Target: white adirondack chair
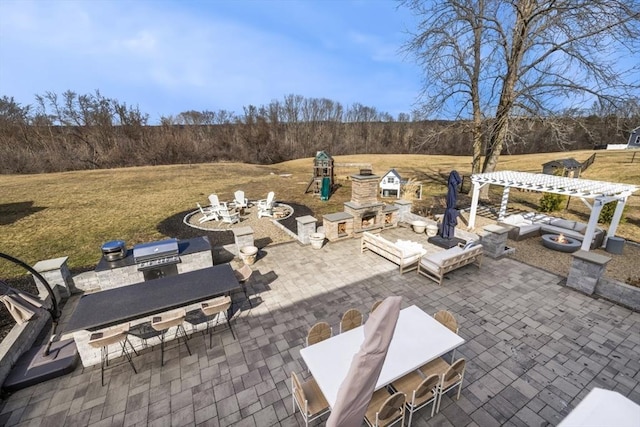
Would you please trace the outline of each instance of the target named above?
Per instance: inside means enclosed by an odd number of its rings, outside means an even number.
[[[228,208],[224,207],[220,207],[217,213],[218,213],[222,222],[230,224],[238,223],[240,220],[239,213],[237,212],[232,212],[234,213],[229,212]]]
[[[234,194],[234,203],[236,208],[244,208],[248,207],[248,200],[249,199],[245,198],[245,194],[244,191],[240,190],[236,190]]]
[[[264,216],[273,217],[273,209],[275,201],[275,194],[272,190],[268,195],[266,199],[258,200],[257,204],[258,208],[258,219]]]
[[[203,208],[199,203],[197,203],[197,207],[198,207],[202,215],[202,216],[198,221],[199,223],[203,223],[207,221],[218,220],[219,218],[217,212],[208,207],[207,208]]]

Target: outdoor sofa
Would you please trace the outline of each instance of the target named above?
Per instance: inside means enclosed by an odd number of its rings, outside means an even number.
[[[441,285],[445,275],[452,271],[469,264],[474,264],[480,269],[483,253],[483,248],[481,244],[473,241],[464,246],[456,246],[446,250],[437,253],[422,257],[418,265],[417,273],[427,277]]]
[[[505,226],[509,229],[508,235],[510,239],[517,241],[534,236],[539,236],[543,234],[562,234],[567,237],[575,239],[581,242],[584,240],[584,234],[587,228],[587,224],[580,222],[546,216],[539,214],[516,214],[506,218],[498,224]],[[603,242],[605,233],[603,229],[596,227],[590,247],[592,249],[601,247]]]
[[[361,239],[361,253],[367,250],[369,250],[391,261],[399,266],[400,274],[410,271],[415,270],[421,257],[426,254],[426,250],[419,244],[413,242],[397,240],[399,242],[394,243],[378,235],[368,232],[363,232]]]

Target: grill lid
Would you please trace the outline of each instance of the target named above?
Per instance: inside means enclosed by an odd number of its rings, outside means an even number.
[[[125,249],[125,242],[122,240],[114,240],[104,243],[101,248],[102,252],[106,254],[106,253],[119,252]]]
[[[177,255],[179,252],[177,239],[176,238],[142,244],[135,245],[133,248],[133,252],[134,260],[136,263]]]

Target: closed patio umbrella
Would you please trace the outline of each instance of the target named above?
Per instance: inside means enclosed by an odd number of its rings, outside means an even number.
[[[462,181],[460,176],[456,170],[454,170],[449,174],[448,183],[448,188],[446,196],[446,207],[443,219],[442,228],[442,238],[451,239],[455,236],[455,227],[457,224],[458,211],[456,210],[457,196],[457,188]]]
[[[330,427],[360,427],[362,423],[384,363],[400,312],[401,297],[393,296],[385,299],[382,303],[369,317],[364,326],[364,340],[359,351],[355,354],[346,377],[343,381],[338,392],[336,401],[326,425]]]
[[[0,295],[0,299],[4,304],[9,312],[18,324],[22,324],[31,319],[42,305],[38,298],[25,292],[19,291],[10,287],[1,281],[0,290],[5,289],[3,293]]]

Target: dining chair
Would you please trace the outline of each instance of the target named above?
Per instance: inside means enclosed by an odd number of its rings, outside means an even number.
[[[310,421],[314,420],[329,412],[330,410],[328,402],[322,393],[317,383],[313,377],[302,384],[295,372],[291,372],[292,388],[292,400],[293,412],[296,413],[296,406],[300,411],[307,427]]]
[[[438,399],[436,407],[436,413],[440,412],[439,411],[442,395],[453,389],[457,386],[458,390],[456,400],[459,400],[466,366],[466,361],[464,358],[460,358],[450,365],[443,358],[438,358],[433,361],[426,364],[418,369],[426,376],[439,375],[441,379],[438,388]]]
[[[354,308],[347,310],[344,314],[341,319],[340,326],[340,333],[350,330],[362,325],[363,319],[363,314],[358,310]]]
[[[151,325],[152,328],[160,333],[161,355],[161,366],[164,366],[164,359],[165,341],[166,334],[170,328],[175,327],[176,329],[175,334],[175,338],[178,342],[178,349],[180,344],[180,340],[182,339],[188,351],[189,355],[191,355],[187,340],[188,339],[183,325],[186,315],[186,310],[184,308],[173,311],[167,312],[152,318]]]
[[[332,335],[332,329],[328,323],[324,322],[318,322],[310,329],[306,338],[306,346],[309,346],[330,338]]]
[[[136,375],[137,371],[133,362],[131,355],[127,349],[127,343],[137,356],[137,352],[128,339],[129,323],[125,323],[116,327],[105,329],[95,332],[90,335],[88,343],[91,347],[101,349],[101,383],[104,387],[104,374],[105,368],[109,366],[109,355],[108,346],[115,344],[120,344],[122,351],[121,355],[124,355]]]
[[[393,390],[404,393],[411,400],[407,400],[405,404],[407,412],[409,411],[408,427],[411,427],[413,413],[426,406],[432,403],[431,418],[434,415],[438,398],[438,392],[441,378],[438,374],[433,374],[425,378],[416,371],[412,372],[397,380],[390,384]]]
[[[365,414],[365,421],[369,427],[385,427],[393,425],[399,421],[401,426],[404,424],[405,411],[404,410],[406,398],[405,393],[399,392],[390,395],[385,387],[374,392]]]
[[[208,334],[210,343],[209,347],[212,348],[212,333],[223,317],[228,327],[231,331],[233,337],[235,340],[235,335],[229,318],[228,311],[232,304],[232,300],[230,296],[222,296],[200,303],[200,310],[194,313],[190,312],[186,317],[185,320],[193,326],[193,330],[196,330],[196,326],[203,323],[206,323],[206,329],[202,331],[204,335]]]
[[[434,319],[446,327],[454,333],[458,334],[459,330],[458,324],[456,319],[453,314],[446,310],[441,310],[434,314]],[[455,358],[455,349],[453,349],[451,357],[451,362],[453,362]]]
[[[248,286],[248,282],[253,272],[250,266],[244,263],[243,266],[234,270],[234,274],[236,278],[241,285],[242,286],[242,290],[245,296],[245,298],[249,303],[251,308],[253,308],[251,300],[248,295],[247,290]]]
[[[379,300],[373,303],[370,313],[370,314],[374,312],[379,306],[383,301],[384,300]]]

